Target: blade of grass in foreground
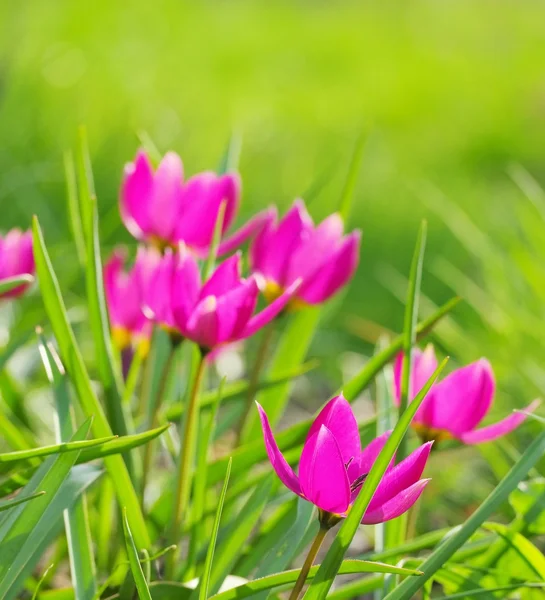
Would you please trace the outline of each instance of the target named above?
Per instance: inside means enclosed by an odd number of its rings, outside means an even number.
[[[131,532],[125,507],[123,510],[123,528],[126,546],[130,567],[136,586],[138,593],[138,597],[142,600],[152,600],[152,597],[148,587],[140,561],[133,537]]]
[[[19,498],[1,503],[0,504],[0,512],[8,510],[16,506],[34,499],[45,494],[45,491],[41,491],[28,496],[23,498]]]
[[[221,492],[212,532],[206,556],[203,573],[198,590],[198,600],[207,600],[212,570],[212,566],[217,539],[222,512],[230,476],[232,463],[232,459],[229,459],[223,487]]]
[[[110,437],[112,432],[101,406],[94,392],[82,357],[69,322],[58,281],[52,267],[38,219],[33,217],[33,246],[37,272],[44,304],[59,346],[62,361],[76,389],[78,398],[86,416],[94,415],[93,432],[97,437]],[[143,548],[150,546],[150,540],[137,496],[122,456],[116,456],[105,458],[105,464],[114,483],[120,505],[126,506],[133,528],[133,534],[138,545]]]
[[[76,249],[78,258],[81,266],[85,265],[86,258],[86,254],[81,217],[77,187],[77,180],[73,153],[69,151],[64,153],[64,165],[66,186],[67,210],[70,220],[70,226]]]
[[[308,600],[322,600],[326,598],[341,565],[343,558],[353,539],[375,491],[381,480],[392,458],[408,429],[413,418],[432,385],[446,364],[448,358],[445,358],[422,389],[408,406],[396,425],[392,433],[371,469],[355,502],[332,543],[317,574],[304,597]]]
[[[416,585],[408,579],[404,581],[386,597],[386,600],[410,600],[423,585],[449,560],[451,556],[465,544],[471,536],[490,516],[496,510],[507,500],[509,495],[525,477],[529,471],[542,456],[545,451],[545,432],[541,432],[534,440],[523,454],[520,460],[510,471],[480,506],[465,522],[457,531],[441,543],[428,557],[420,567],[424,574],[421,579]]]

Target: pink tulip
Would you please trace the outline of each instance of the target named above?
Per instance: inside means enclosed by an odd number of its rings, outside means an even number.
[[[157,250],[140,247],[133,267],[127,273],[124,269],[126,254],[124,250],[118,248],[104,266],[104,277],[105,291],[114,342],[119,349],[123,350],[131,346],[137,346],[141,351],[145,351],[151,335],[152,323],[144,314],[143,309],[147,286],[154,269],[159,262],[161,257]]]
[[[491,366],[487,360],[481,359],[451,373],[440,382],[434,385],[418,410],[413,421],[414,428],[423,439],[445,440],[455,438],[466,444],[476,444],[494,440],[512,431],[525,420],[526,414],[515,413],[494,424],[477,429],[480,422],[485,418],[491,407],[495,389],[494,375]],[[432,344],[422,351],[415,347],[412,353],[412,368],[410,386],[410,399],[414,398],[437,368],[437,362]],[[399,354],[396,359],[394,369],[394,399],[399,404],[403,355]],[[526,412],[532,412],[540,403],[536,401],[527,406]]]
[[[202,283],[198,264],[194,256],[182,243],[178,252],[167,251],[156,268],[150,283],[146,306],[156,321],[182,338],[186,338],[198,344],[205,354],[224,345],[244,339],[254,334],[277,316],[284,308],[296,291],[297,282],[280,297],[262,311],[254,315],[259,293],[258,283],[255,275],[246,279],[240,278],[241,254],[237,253],[219,265],[206,282]]]
[[[0,281],[24,275],[33,276],[35,272],[35,268],[32,244],[32,235],[31,231],[23,232],[18,229],[12,229],[4,236],[0,236]],[[27,289],[30,284],[26,283],[2,294],[0,298],[13,298],[22,295]]]
[[[258,405],[267,453],[271,463],[279,478],[292,492],[314,504],[321,510],[339,517],[345,517],[359,493],[366,478],[390,434],[386,433],[375,439],[362,452],[358,426],[350,405],[341,394],[329,401],[311,426],[303,448],[297,476],[288,464],[279,449],[272,432],[265,411]],[[392,461],[377,489],[362,519],[363,524],[376,524],[398,517],[409,509],[420,496],[429,479],[420,479],[431,449],[432,442],[428,442],[417,449],[397,465]]]
[[[199,257],[207,257],[221,204],[225,201],[225,209],[222,234],[225,234],[232,224],[238,209],[241,185],[239,176],[234,173],[219,175],[212,172],[202,172],[183,182],[183,166],[180,158],[175,152],[167,152],[155,172],[145,151],[139,151],[133,163],[126,164],[121,190],[120,209],[123,222],[131,234],[139,240],[154,243],[162,249],[169,246],[174,247],[182,241]],[[270,210],[258,214],[243,227],[219,245],[219,255],[230,252],[259,230],[271,217]]]
[[[250,260],[253,271],[260,274],[266,281],[265,294],[269,299],[274,298],[299,278],[302,282],[296,298],[307,304],[319,304],[327,300],[348,282],[356,270],[359,258],[360,232],[356,230],[343,238],[343,221],[339,214],[332,214],[316,227],[309,215],[302,200],[296,200],[291,209],[277,224],[270,219],[257,235],[250,249]]]

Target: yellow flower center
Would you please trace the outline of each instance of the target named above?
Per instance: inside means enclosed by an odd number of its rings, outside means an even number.
[[[430,428],[421,424],[417,423],[413,424],[413,428],[423,442],[435,441],[439,443],[443,441],[454,439],[454,437],[451,433],[446,430],[442,429]]]
[[[114,345],[121,351],[130,346],[132,340],[130,331],[122,327],[112,327],[112,337]]]
[[[267,280],[262,293],[269,304],[273,302],[277,299],[284,293],[285,289],[273,280]],[[309,307],[310,305],[302,299],[295,296],[289,302],[286,309],[287,312],[296,312]]]

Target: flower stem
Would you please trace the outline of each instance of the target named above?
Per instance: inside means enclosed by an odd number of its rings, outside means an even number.
[[[196,436],[197,432],[198,400],[200,388],[204,377],[206,362],[204,354],[199,350],[198,362],[195,368],[188,404],[185,413],[176,481],[175,500],[173,508],[170,535],[170,544],[177,544],[181,533],[183,517],[187,514],[191,488],[191,479],[194,460]],[[168,576],[172,576],[177,557],[175,551],[169,555],[166,567]]]
[[[167,358],[162,371],[161,378],[157,394],[155,398],[147,398],[151,402],[155,401],[150,421],[149,428],[152,429],[158,426],[159,414],[163,398],[167,390],[167,386],[169,379],[169,375],[174,362],[174,358],[176,353],[176,346],[172,344]],[[145,490],[153,459],[154,451],[154,439],[145,444],[144,450],[142,479],[141,483],[142,499],[142,506],[144,503]]]
[[[237,432],[235,447],[239,446],[243,437],[248,427],[251,413],[253,409],[253,404],[259,384],[261,373],[265,364],[274,333],[274,319],[264,330],[262,334],[255,361],[251,372],[248,386],[248,390],[244,412],[241,418],[239,428]]]
[[[300,594],[305,584],[309,571],[313,564],[315,559],[329,529],[325,526],[321,525],[312,544],[299,575],[295,585],[289,597],[289,600],[298,600]]]

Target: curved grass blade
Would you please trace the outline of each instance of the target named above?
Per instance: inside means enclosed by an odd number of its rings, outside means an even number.
[[[62,361],[76,389],[77,395],[84,413],[88,416],[94,415],[93,432],[97,437],[108,437],[112,435],[112,431],[93,389],[72,329],[68,320],[58,281],[52,267],[38,219],[33,217],[33,247],[37,271],[44,304],[59,346]],[[106,459],[105,463],[113,481],[120,504],[127,507],[133,527],[133,534],[139,546],[150,547],[150,540],[137,496],[122,456],[111,456]]]
[[[387,596],[385,600],[409,600],[422,586],[429,579],[447,562],[454,553],[462,547],[482,524],[500,506],[507,500],[509,495],[525,477],[527,473],[545,453],[545,432],[541,432],[533,441],[510,471],[480,506],[465,522],[458,530],[440,544],[421,565],[421,569],[424,573],[422,581],[415,585],[410,580],[405,580]]]
[[[137,549],[133,538],[128,520],[126,508],[123,508],[123,528],[125,539],[126,548],[129,560],[130,567],[138,593],[139,598],[142,600],[152,600],[152,598],[140,561]]]
[[[340,586],[331,592],[328,596],[328,600],[352,600],[357,597],[363,596],[372,592],[376,592],[382,588],[384,581],[384,576],[373,576],[355,580]]]
[[[31,284],[34,280],[34,276],[25,274],[0,280],[0,294],[4,294],[11,291],[16,288],[22,285],[26,285]]]
[[[357,183],[366,144],[367,136],[362,132],[358,138],[355,145],[343,190],[340,199],[338,211],[345,223],[348,221],[351,210],[353,196]]]
[[[442,597],[442,600],[458,600],[470,598],[472,599],[476,597],[490,595],[499,592],[513,591],[521,589],[545,589],[545,583],[526,583],[522,582],[520,583],[492,588],[479,588],[448,595]]]
[[[247,583],[210,597],[210,600],[238,600],[252,596],[259,592],[295,583],[300,572],[300,569],[293,569],[251,581]],[[339,574],[380,573],[391,573],[408,576],[417,576],[421,574],[418,570],[409,569],[378,563],[350,559],[342,562],[339,568]],[[316,565],[311,568],[308,575],[309,579],[314,579],[321,565]]]
[[[68,151],[64,153],[64,166],[66,186],[67,210],[69,217],[71,231],[76,248],[78,258],[81,266],[84,266],[86,261],[86,250],[84,240],[81,215],[78,196],[77,181],[74,158],[72,152]]]
[[[198,590],[198,600],[207,600],[210,584],[214,554],[216,546],[217,539],[222,512],[230,476],[232,464],[232,459],[229,459],[223,487],[219,498],[218,507],[216,514],[208,548],[205,561],[203,573]]]
[[[423,401],[432,385],[445,366],[448,359],[446,358],[440,364],[431,377],[409,405],[399,420],[387,442],[373,465],[355,502],[332,543],[320,568],[315,578],[309,587],[304,597],[308,600],[321,600],[325,599],[342,563],[343,558],[351,543],[375,491],[402,439],[405,435],[416,412]]]
[[[24,503],[34,499],[43,495],[47,492],[41,491],[20,499],[18,498],[13,500],[0,503],[0,512],[8,510],[16,506]]]
[[[242,136],[237,132],[233,132],[230,137],[222,158],[218,167],[218,174],[224,174],[232,171],[236,171],[238,168],[242,146]]]

